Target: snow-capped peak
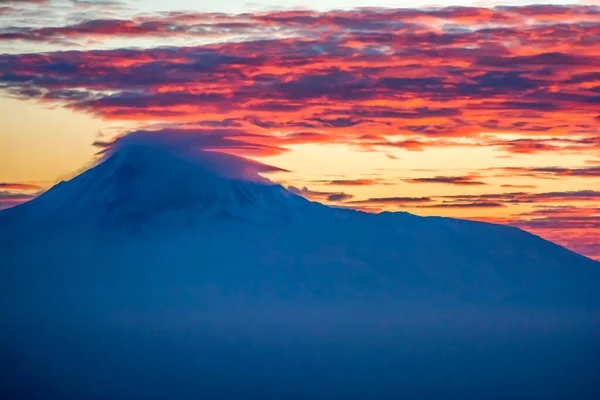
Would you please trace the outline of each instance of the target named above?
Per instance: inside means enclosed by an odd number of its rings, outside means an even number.
[[[113,152],[97,165],[67,182],[62,182],[26,205],[29,215],[52,215],[54,219],[64,220],[85,218],[122,223],[140,222],[145,223],[158,218],[165,214],[178,214],[179,218],[193,220],[204,217],[237,217],[260,221],[276,217],[292,217],[317,206],[259,175],[262,165],[236,156],[204,150],[194,156],[175,154],[160,148],[144,145],[130,145]]]

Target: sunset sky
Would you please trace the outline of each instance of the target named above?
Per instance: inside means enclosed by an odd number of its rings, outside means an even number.
[[[600,3],[596,1],[471,1],[313,0],[243,1],[141,0],[125,2],[106,0],[0,0],[0,209],[26,201],[61,180],[68,179],[94,163],[95,156],[122,134],[158,135],[186,147],[224,151],[249,157],[284,170],[266,176],[311,200],[369,211],[406,211],[420,215],[440,215],[504,223],[517,226],[600,261]]]

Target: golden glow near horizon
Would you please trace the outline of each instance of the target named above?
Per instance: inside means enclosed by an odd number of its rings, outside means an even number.
[[[71,177],[91,162],[97,150],[92,145],[100,131],[108,128],[109,124],[91,116],[65,109],[59,106],[51,107],[31,101],[19,100],[2,97],[0,101],[0,157],[0,182],[21,182],[21,181],[51,184]]]

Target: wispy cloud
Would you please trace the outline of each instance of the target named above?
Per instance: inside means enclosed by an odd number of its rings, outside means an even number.
[[[0,182],[0,190],[8,190],[31,191],[38,191],[42,188],[38,185],[29,183],[4,182]]]
[[[461,186],[475,186],[486,185],[486,183],[480,180],[477,176],[468,175],[466,176],[441,176],[421,178],[415,178],[405,179],[406,182],[413,183],[426,183],[447,184]]]

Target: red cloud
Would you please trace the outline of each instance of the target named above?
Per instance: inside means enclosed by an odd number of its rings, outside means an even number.
[[[278,13],[237,16],[192,15],[182,26],[181,15],[168,15],[159,20],[95,20],[72,26],[8,32],[4,35],[32,35],[36,40],[47,35],[181,35],[200,28],[193,23],[226,25],[228,30],[242,32],[249,20],[261,22],[252,29],[278,24],[304,29],[297,38],[269,40],[266,52],[264,40],[194,47],[54,53],[0,56],[0,82],[11,95],[60,103],[110,119],[180,123],[231,118],[241,121],[250,133],[270,137],[276,129],[279,137],[298,138],[300,129],[307,141],[346,143],[372,149],[388,146],[416,150],[440,146],[494,146],[516,154],[592,150],[599,145],[594,135],[600,123],[597,117],[600,55],[590,51],[590,44],[572,39],[597,35],[595,24],[524,24],[519,17],[519,8],[491,12],[463,9],[429,11],[357,11],[347,14],[325,13]],[[453,18],[459,14],[465,27],[499,15],[511,16],[510,27],[476,29],[459,33],[435,31],[428,23],[412,21],[405,29],[397,29],[417,15],[439,18]],[[535,138],[506,141],[487,141],[476,139],[481,132],[518,133],[533,136],[553,136],[552,140]],[[314,38],[314,26],[331,25],[332,31]],[[569,47],[560,46],[561,41],[546,39],[554,34],[569,40]],[[557,142],[574,133],[581,136],[578,142]],[[360,139],[376,130],[380,142]],[[443,137],[470,138],[466,141],[439,141]],[[341,23],[347,29],[334,34]],[[580,10],[571,15],[589,16]],[[476,21],[462,18],[476,15]],[[520,45],[507,45],[518,39]]]
[[[0,182],[0,190],[7,190],[28,191],[37,191],[41,189],[42,188],[38,185],[26,183],[12,183]]]

